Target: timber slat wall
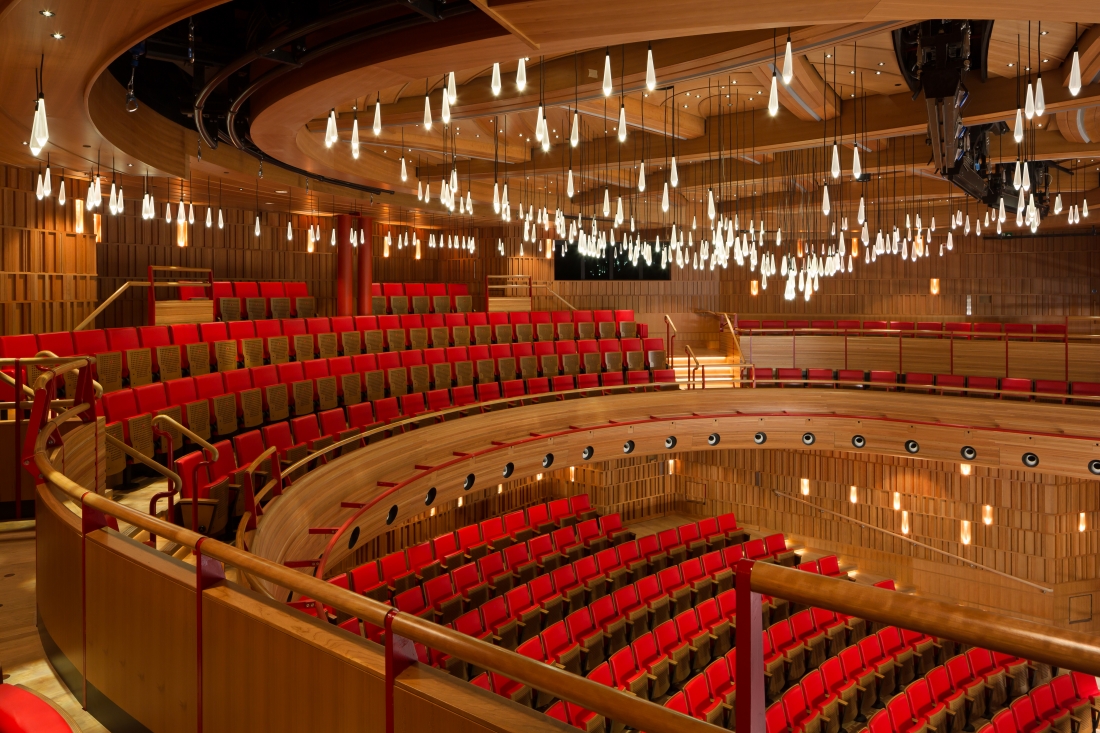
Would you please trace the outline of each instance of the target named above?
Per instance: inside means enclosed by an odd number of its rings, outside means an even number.
[[[89,227],[83,235],[74,232],[74,205],[61,207],[56,204],[56,194],[61,180],[53,176],[54,197],[48,201],[37,201],[34,191],[37,172],[3,165],[0,169],[0,335],[71,329],[95,308],[97,301],[94,238]],[[75,193],[74,180],[66,179],[70,202]]]
[[[848,314],[877,319],[930,320],[967,313],[966,295],[971,295],[972,317],[976,320],[1055,320],[1064,316],[1100,315],[1100,251],[1095,233],[1079,227],[1065,235],[1060,232],[1003,239],[997,238],[957,237],[954,250],[939,257],[937,247],[930,257],[901,262],[899,256],[882,257],[872,264],[854,263],[854,273],[821,278],[821,289],[807,303],[800,292],[792,302],[783,299],[785,278],[770,278],[768,288],[752,297],[749,282],[760,274],[732,264],[722,274],[720,305],[725,312],[753,315],[844,317]],[[940,278],[940,295],[930,295],[930,278]],[[1049,221],[1043,228],[1055,226]]]

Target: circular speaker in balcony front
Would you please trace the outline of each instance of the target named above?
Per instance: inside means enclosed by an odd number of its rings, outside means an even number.
[[[1088,463],[1088,468],[1091,473],[1095,475],[1100,475],[1100,460],[1093,460]]]
[[[594,455],[594,448],[591,446],[586,446],[582,451],[582,457],[585,461],[591,459]]]
[[[464,490],[469,490],[473,487],[475,480],[475,474],[471,473],[465,478],[463,486]]]
[[[1024,465],[1030,468],[1033,468],[1039,465],[1039,457],[1035,453],[1031,452],[1027,452],[1022,455],[1022,461]]]
[[[398,509],[397,505],[392,505],[387,514],[386,520],[386,524],[390,525],[394,522],[396,518],[398,513]]]
[[[352,550],[356,545],[360,535],[360,527],[355,527],[350,534],[348,540],[347,546],[348,550]]]
[[[709,446],[715,446],[719,444],[721,440],[721,435],[718,433],[713,433],[708,436],[707,441]]]
[[[514,470],[514,463],[508,462],[504,467],[501,475],[505,478],[509,478],[513,474]]]
[[[623,450],[624,454],[629,454],[633,452],[635,447],[635,444],[633,440],[630,440],[623,444]]]
[[[677,440],[675,436],[668,436],[665,441],[665,445],[666,449],[671,449],[675,447],[677,443]]]
[[[965,446],[961,449],[960,453],[963,458],[969,461],[975,459],[977,454],[976,449],[971,446]]]
[[[554,461],[554,457],[553,453],[548,453],[543,456],[542,462],[542,468],[548,468],[552,465]]]
[[[431,487],[426,493],[424,502],[426,506],[430,506],[435,500],[437,495],[437,491],[436,487]]]
[[[905,442],[905,450],[911,454],[915,454],[919,452],[920,448],[919,443],[914,440],[909,440]]]
[[[764,432],[756,432],[753,437],[754,442],[759,445],[766,443],[767,439],[767,434]]]
[[[807,432],[803,434],[802,439],[803,444],[809,446],[814,444],[816,440],[815,435],[811,432]]]
[[[851,441],[854,447],[860,449],[864,448],[866,444],[866,440],[864,436],[856,434],[858,435],[854,435]]]

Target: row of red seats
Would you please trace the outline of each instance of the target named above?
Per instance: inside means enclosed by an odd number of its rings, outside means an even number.
[[[826,331],[843,333],[865,331],[892,331],[897,333],[869,333],[864,335],[876,336],[895,335],[907,335],[929,338],[941,338],[945,332],[949,337],[982,338],[995,338],[1003,333],[1011,340],[1061,340],[1067,333],[1066,324],[1035,324],[980,322],[938,322],[932,321],[918,322],[875,320],[766,320],[753,320],[739,319],[737,325],[738,330],[748,335],[784,335],[797,334],[801,331],[809,331],[806,335],[812,335],[814,331]]]
[[[1050,682],[1033,689],[1028,696],[1019,697],[1008,709],[999,712],[987,723],[977,729],[978,733],[1038,733],[1048,730],[1066,730],[1067,726],[1074,731],[1094,731],[1097,725],[1097,709],[1100,704],[1100,690],[1097,685],[1096,677],[1075,671],[1055,676]],[[887,730],[879,720],[875,732]],[[891,725],[895,719],[891,716]]]
[[[755,377],[757,385],[777,381],[781,387],[813,386],[817,387],[842,386],[849,382],[852,388],[863,388],[867,386],[859,383],[870,382],[870,387],[891,391],[899,389],[912,392],[968,395],[967,390],[1001,391],[999,396],[976,391],[971,396],[984,396],[1028,400],[1032,399],[1065,402],[1074,396],[1100,397],[1100,383],[1042,380],[937,374],[912,372],[900,374],[887,370],[870,370],[811,368],[756,368]],[[1084,400],[1083,404],[1095,404],[1090,400]]]
[[[440,386],[427,392],[408,392],[411,385],[407,371],[369,369],[376,355],[360,355],[353,360],[348,357],[274,365],[189,377],[110,392],[103,396],[100,405],[109,425],[121,423],[124,439],[131,447],[130,420],[147,414],[154,415],[173,407],[180,407],[180,420],[185,427],[202,431],[202,427],[191,424],[186,406],[203,400],[207,400],[206,421],[212,431],[223,436],[233,434],[244,425],[244,396],[251,390],[258,390],[266,421],[269,407],[266,388],[279,384],[287,384],[289,396],[295,383],[312,382],[313,401],[305,406],[294,405],[294,412],[315,411],[319,405],[318,380],[335,375],[337,399],[345,403],[346,413],[338,407],[322,411],[319,416],[299,415],[291,420],[295,433],[311,429],[320,420],[321,435],[337,435],[351,428],[360,430],[429,412],[441,411],[453,407],[474,407],[479,403],[503,399],[538,399],[542,396],[564,398],[563,392],[576,389],[614,388],[633,385],[635,389],[652,385],[676,387],[673,370],[614,372],[509,380],[464,386]],[[235,395],[236,419],[220,430],[215,420],[215,399],[226,394]],[[370,384],[371,374],[378,374],[377,388],[398,391],[399,395],[366,400],[376,388]],[[358,374],[359,395],[345,394],[346,382],[338,377],[346,374]],[[366,366],[366,371],[353,371],[357,366]]]
[[[408,313],[413,307],[418,312],[444,313],[463,309],[457,299],[463,298],[466,302],[470,301],[468,286],[464,283],[382,283],[374,282],[371,286],[372,308],[373,313]]]
[[[247,315],[244,305],[247,298],[263,298],[265,302],[265,317],[271,317],[271,298],[288,298],[290,312],[292,316],[297,314],[297,297],[309,297],[308,289],[305,282],[292,282],[272,281],[264,282],[242,281],[215,281],[209,289],[204,286],[179,286],[178,293],[180,300],[213,299],[215,318],[222,318],[221,305],[221,298],[240,298],[241,312],[237,313],[235,320]]]

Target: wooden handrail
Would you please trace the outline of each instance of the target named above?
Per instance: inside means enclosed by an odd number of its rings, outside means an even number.
[[[843,514],[820,506],[812,502],[787,492],[783,492],[777,489],[773,489],[773,493],[778,497],[792,500],[811,507],[815,510],[826,513],[851,523],[885,534],[897,539],[953,559],[970,566],[1022,584],[1038,590],[1043,593],[1052,593],[1054,589],[1028,581],[998,570],[980,565],[962,556],[941,549],[887,529],[858,520]]]
[[[712,733],[714,729],[708,724],[634,696],[405,613],[397,613],[390,619],[390,628],[394,634],[501,674],[520,683],[585,707],[606,717],[652,733]],[[380,627],[386,627],[386,617],[393,609],[389,606],[191,531],[148,516],[84,489],[53,467],[45,452],[45,441],[57,425],[51,421],[40,434],[36,444],[35,461],[45,480],[82,506],[87,506],[194,550],[200,541],[202,554],[279,586],[284,587]]]
[[[131,287],[148,287],[148,282],[144,281],[127,281],[99,305],[92,313],[76,326],[73,328],[73,332],[82,330],[87,326],[94,323],[95,319],[112,303]]]
[[[688,365],[689,371],[689,382],[694,389],[694,376],[696,370],[701,370],[702,376],[701,386],[705,389],[705,366],[701,364],[698,358],[689,344],[685,344],[685,352],[689,359]],[[690,366],[692,359],[695,363],[695,367]]]
[[[1100,648],[1096,636],[1045,625],[990,612],[831,578],[767,563],[754,563],[749,587],[755,592],[776,596],[801,605],[816,606],[876,622],[921,632],[1043,663],[1096,675],[1100,674]]]
[[[166,425],[170,428],[180,431],[184,435],[203,449],[212,455],[212,460],[217,461],[219,457],[219,452],[217,448],[206,440],[178,422],[171,417],[163,414],[155,416],[152,420],[152,425]]]
[[[178,474],[168,468],[149,458],[122,441],[109,434],[105,434],[107,444],[117,448],[139,462],[159,473],[170,481],[177,490],[182,487],[182,483]]]

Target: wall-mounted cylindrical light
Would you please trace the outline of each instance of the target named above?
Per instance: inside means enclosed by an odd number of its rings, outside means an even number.
[[[668,459],[668,472],[671,476],[674,472],[675,459]]]
[[[972,469],[971,464],[966,463],[962,463],[959,467],[961,475],[966,476],[971,475]]]
[[[75,206],[74,221],[74,232],[79,234],[84,232],[84,200],[78,197],[74,199]]]
[[[938,296],[940,292],[940,280],[937,278],[930,278],[930,294],[934,296]]]
[[[856,504],[858,501],[858,491],[856,486],[852,485],[850,488],[849,496],[849,500],[852,504]]]
[[[895,491],[893,494],[893,510],[897,511],[901,509],[901,500],[899,492]]]
[[[759,280],[751,280],[750,283],[750,291],[752,296],[757,296],[759,293]]]
[[[436,508],[434,507],[433,506],[430,510],[430,516],[434,517],[436,513]]]
[[[569,473],[570,481],[575,481],[575,466],[571,466],[569,469]]]
[[[457,500],[457,505],[460,509],[463,505],[463,497],[459,496]]]
[[[501,495],[503,490],[503,486],[502,484],[498,484],[498,496],[500,493]]]
[[[800,485],[800,491],[803,496],[808,496],[810,492],[809,478],[801,478]]]
[[[963,545],[970,545],[972,537],[971,532],[971,522],[968,520],[962,520],[960,530],[960,539]]]
[[[982,512],[982,518],[983,524],[987,525],[991,525],[993,522],[993,510],[992,506],[988,505],[983,505]]]
[[[1087,527],[1086,520],[1086,513],[1081,511],[1079,515],[1078,530],[1080,532],[1085,532]]]
[[[910,530],[909,519],[909,513],[907,510],[903,510],[902,512],[901,529],[902,535],[908,535]]]
[[[541,481],[543,477],[543,474],[541,473],[537,473],[535,479],[536,477],[536,481]]]

